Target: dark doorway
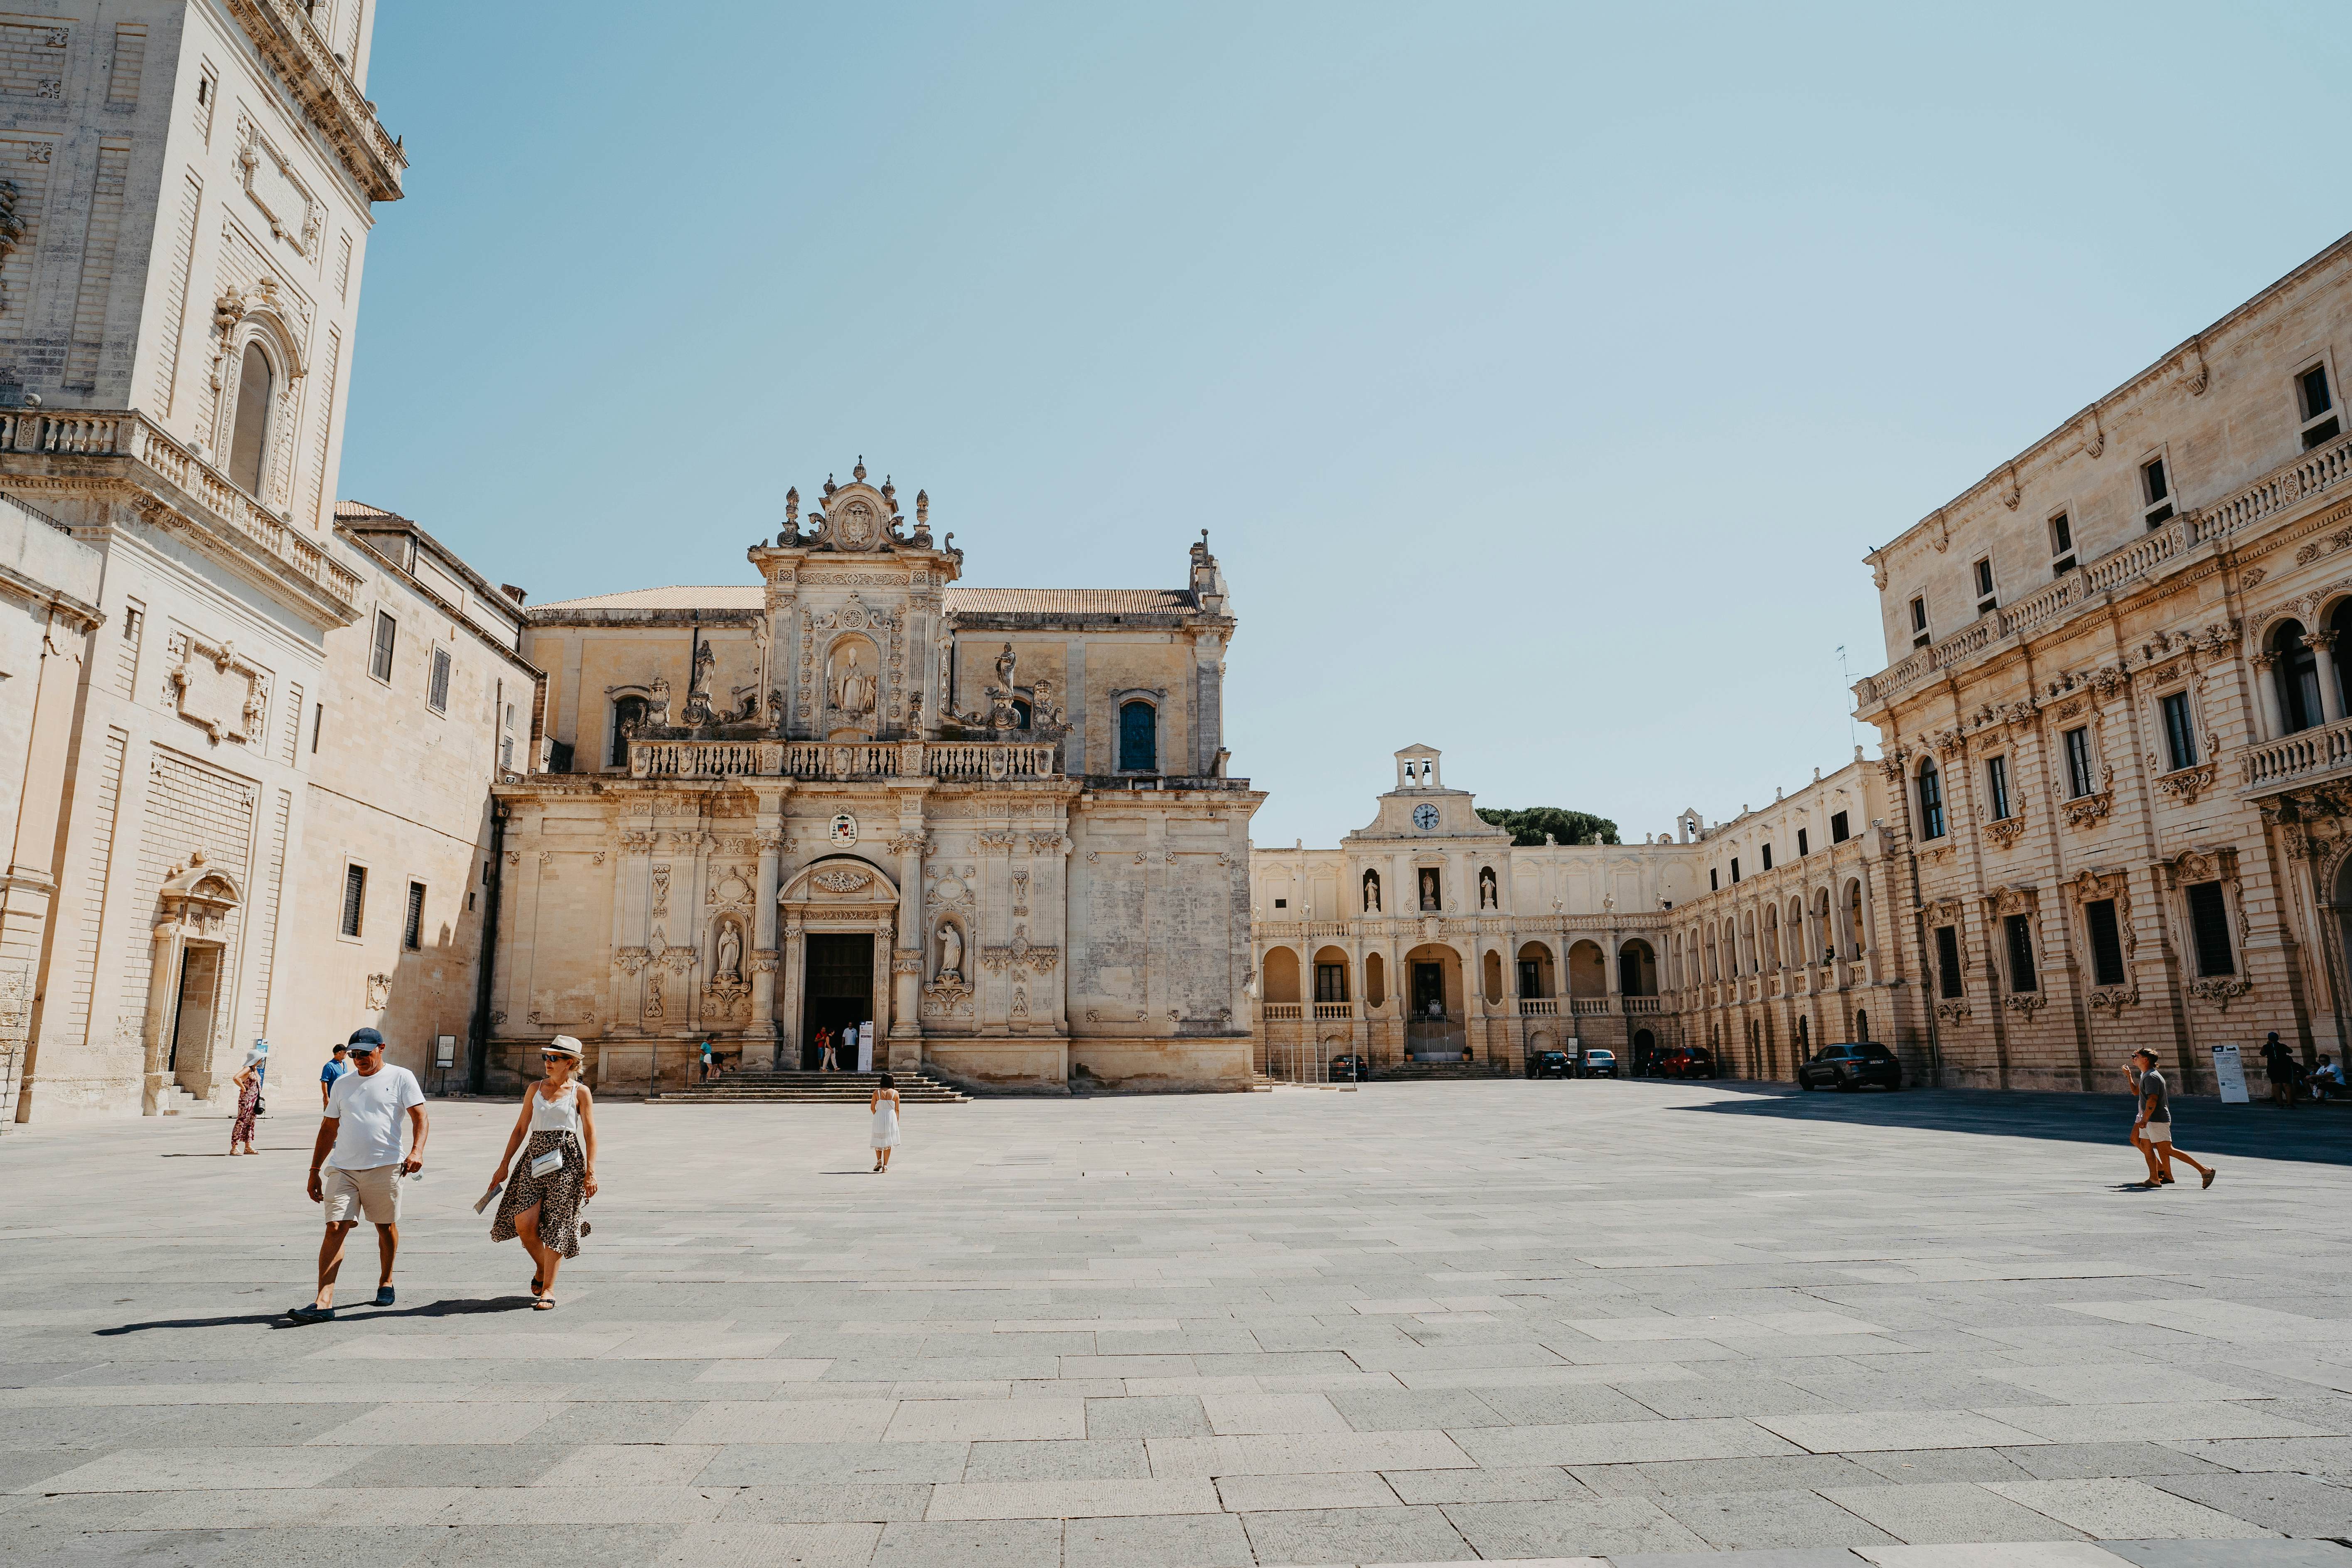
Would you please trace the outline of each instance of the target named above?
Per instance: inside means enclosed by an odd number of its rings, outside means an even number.
[[[826,1029],[836,1042],[845,1028],[868,1021],[874,1010],[873,966],[874,938],[871,933],[809,933],[805,938],[805,980],[802,1036],[801,1068],[814,1070],[822,1058],[815,1041],[819,1029]],[[843,1068],[854,1068],[855,1057],[837,1054],[836,1060]]]
[[[191,1070],[198,1070],[209,1061],[207,1047],[213,1026],[222,949],[213,944],[191,944],[185,947],[165,1070],[176,1073],[183,1047],[191,1058]]]
[[[1444,1018],[1445,1013],[1442,965],[1436,963],[1415,963],[1412,967],[1412,1012],[1417,1018]]]

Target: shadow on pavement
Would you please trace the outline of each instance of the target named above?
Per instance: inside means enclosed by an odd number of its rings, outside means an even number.
[[[1792,1121],[1869,1125],[2115,1145],[2126,1158],[2135,1158],[2126,1142],[2135,1109],[2129,1095],[2017,1090],[1926,1089],[1803,1092],[1788,1086],[1716,1081],[1709,1085],[1729,1097],[1715,1102],[1673,1108],[1689,1113],[1775,1118]],[[2304,1106],[2286,1111],[2263,1104],[2224,1105],[2214,1099],[2176,1095],[2175,1132],[2180,1148],[2190,1152],[2352,1165],[2352,1114],[2339,1107]]]
[[[330,1322],[355,1322],[404,1318],[429,1318],[531,1310],[531,1297],[521,1294],[497,1298],[446,1300],[409,1308],[375,1308],[362,1304],[342,1307]],[[284,1329],[316,1326],[293,1322],[283,1311],[143,1321],[93,1331],[95,1337],[116,1337],[145,1331],[253,1325]]]

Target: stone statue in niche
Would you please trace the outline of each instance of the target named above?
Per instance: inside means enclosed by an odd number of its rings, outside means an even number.
[[[733,921],[721,921],[717,946],[715,974],[720,978],[740,980],[742,941],[740,929]]]
[[[1499,908],[1497,879],[1492,868],[1482,868],[1478,877],[1479,895],[1479,907],[1483,909]]]
[[[1366,871],[1363,880],[1363,909],[1366,913],[1381,913],[1381,899],[1380,879],[1377,872]]]
[[[842,664],[834,680],[834,706],[839,712],[848,715],[865,715],[874,711],[876,689],[874,679],[860,668],[857,645],[852,644],[844,652]]]
[[[940,946],[939,964],[933,980],[936,984],[961,984],[963,979],[961,967],[964,946],[963,939],[959,929],[953,922],[942,921],[936,931]]]
[[[1013,677],[1017,663],[1017,658],[1008,642],[1003,644],[1000,654],[993,663],[998,685],[1009,693],[1013,689]]]

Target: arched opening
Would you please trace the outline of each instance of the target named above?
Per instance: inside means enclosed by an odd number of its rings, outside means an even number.
[[[2324,721],[2315,654],[2307,643],[2302,623],[2292,618],[2281,624],[2272,635],[2271,647],[2274,658],[2273,672],[2277,686],[2283,731],[2291,733],[2317,726]]]
[[[1810,1042],[1809,1019],[1801,1014],[1796,1023],[1795,1040],[1798,1057],[1801,1059],[1810,1055]]]
[[[1815,945],[1814,952],[1820,962],[1826,963],[1834,959],[1834,946],[1829,889],[1822,888],[1816,895],[1813,938]]]
[[[1809,961],[1805,925],[1805,910],[1801,897],[1791,896],[1787,907],[1787,962],[1790,967],[1801,967]]]
[[[1646,941],[1637,938],[1625,941],[1619,952],[1620,992],[1628,996],[1651,997],[1658,994],[1655,952]]]
[[[1929,839],[1944,837],[1946,830],[1943,795],[1939,772],[1932,759],[1922,760],[1916,780],[1921,838]]]
[[[1136,699],[1121,705],[1119,711],[1118,740],[1118,770],[1122,772],[1157,772],[1156,712],[1150,703]]]
[[[2352,689],[2347,683],[2347,663],[2352,658],[2352,596],[2337,601],[2327,618],[2326,626],[2334,635],[2334,665],[2339,712],[2352,714],[2352,700],[2347,700],[2347,694]]]
[[[228,469],[230,480],[257,499],[260,495],[274,375],[268,357],[257,341],[247,342],[241,356]]]
[[[1854,1034],[1853,1037],[1856,1042],[1866,1042],[1870,1040],[1869,1026],[1866,1010],[1857,1008],[1854,1017]]]
[[[1415,947],[1405,954],[1407,994],[1406,1039],[1407,1056],[1419,1059],[1459,1060],[1466,1057],[1466,1037],[1464,1026],[1465,999],[1462,956],[1450,946],[1433,943]]]
[[[1552,955],[1548,946],[1540,942],[1529,942],[1523,944],[1517,956],[1517,975],[1519,995],[1523,998],[1549,998],[1556,994]]]
[[[1753,910],[1748,910],[1740,917],[1740,951],[1743,973],[1753,974],[1759,973],[1756,921]]]
[[[1368,870],[1363,874],[1361,890],[1361,907],[1365,913],[1382,913],[1382,903],[1381,879],[1377,870]]]
[[[1383,955],[1376,952],[1367,956],[1365,969],[1365,988],[1367,1003],[1372,1009],[1385,1005],[1385,963]]]
[[[629,764],[628,744],[631,733],[644,720],[648,710],[647,699],[626,695],[614,700],[612,709],[611,738],[608,757],[608,766],[625,767]]]
[[[1499,952],[1490,949],[1484,954],[1481,966],[1483,987],[1486,1001],[1491,1005],[1498,1004],[1502,1001],[1503,972]]]
[[[1704,960],[1706,978],[1710,983],[1720,981],[1721,975],[1715,927],[1711,924],[1704,931]]]
[[[1300,980],[1298,961],[1296,952],[1286,947],[1276,947],[1268,952],[1265,963],[1265,999],[1267,1004],[1296,1005],[1300,1002]]]
[[[1766,967],[1775,969],[1782,967],[1778,903],[1766,906],[1763,932],[1764,960]]]
[[[1033,728],[1033,709],[1026,700],[1014,699],[1011,705],[1017,728],[1024,731]]]
[[[1576,999],[1597,998],[1606,994],[1607,987],[1603,956],[1597,944],[1590,941],[1580,941],[1571,945],[1568,954],[1567,966],[1570,996]]]
[[[1633,1070],[1637,1075],[1645,1075],[1657,1058],[1657,1044],[1654,1031],[1645,1028],[1635,1031],[1631,1043],[1633,1060]]]
[[[1863,890],[1858,878],[1848,881],[1845,891],[1847,936],[1847,957],[1853,960],[1861,959],[1864,950],[1864,925]]]
[[[1319,1005],[1344,1005],[1351,1000],[1349,982],[1349,961],[1346,953],[1339,948],[1328,946],[1316,953],[1314,963],[1315,1002]]]

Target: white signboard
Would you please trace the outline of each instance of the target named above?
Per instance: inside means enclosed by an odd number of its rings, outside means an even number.
[[[2246,1104],[2250,1101],[2239,1048],[2235,1044],[2218,1044],[2211,1047],[2215,1075],[2222,1103]]]

